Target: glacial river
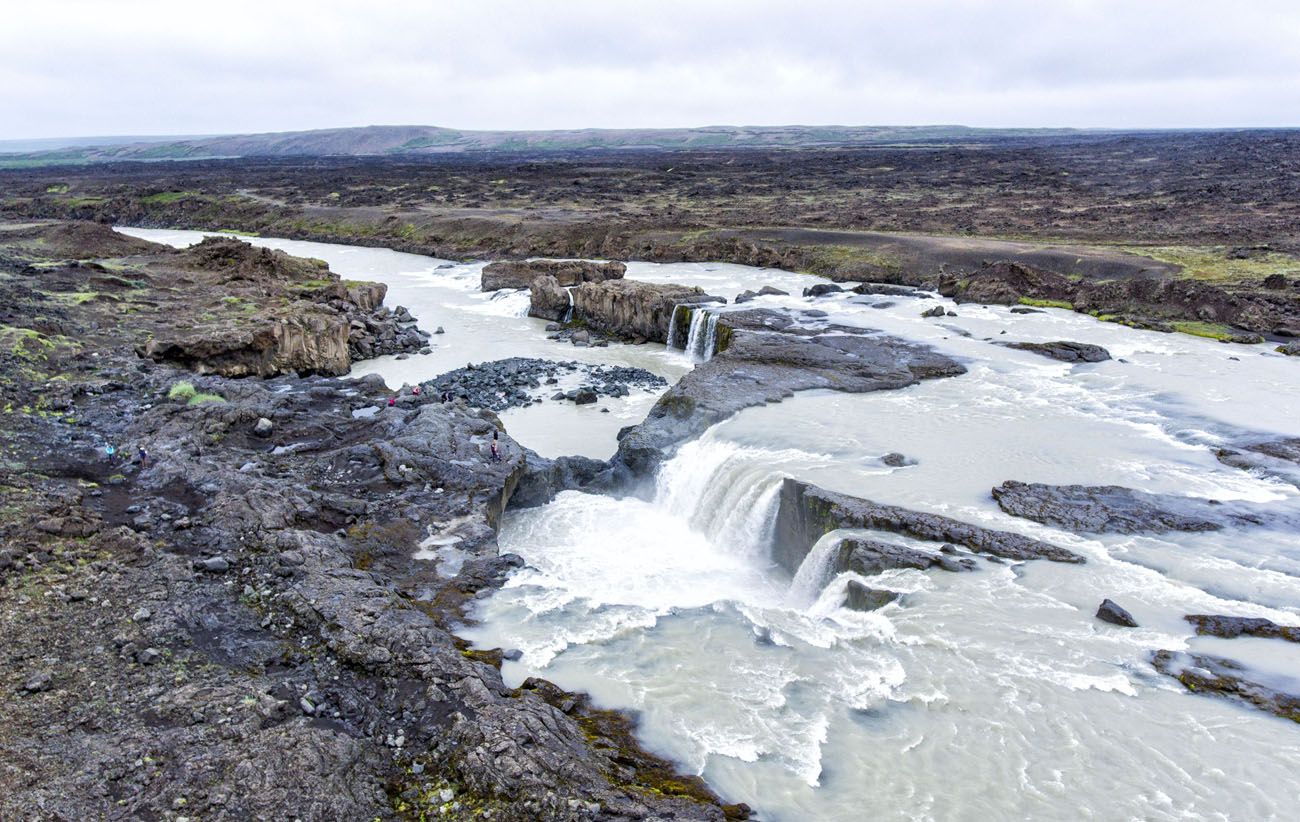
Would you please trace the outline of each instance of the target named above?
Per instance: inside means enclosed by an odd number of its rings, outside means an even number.
[[[465,634],[479,646],[520,649],[523,657],[502,667],[508,685],[535,674],[639,714],[642,740],[767,820],[1294,819],[1300,804],[1300,726],[1232,702],[1196,695],[1150,668],[1152,649],[1190,649],[1242,660],[1268,681],[1300,679],[1300,646],[1275,640],[1192,638],[1184,613],[1226,613],[1300,622],[1300,534],[1261,527],[1198,534],[1081,536],[1007,516],[988,493],[1003,480],[1118,485],[1165,493],[1263,504],[1300,515],[1300,490],[1285,480],[1225,467],[1214,458],[1215,447],[1300,434],[1300,363],[1258,347],[1132,330],[1061,310],[1017,316],[1004,307],[955,306],[955,318],[921,319],[920,312],[944,299],[840,295],[816,299],[767,296],[750,305],[821,309],[835,322],[883,330],[962,359],[967,375],[864,396],[810,391],[778,404],[745,411],[683,447],[661,470],[650,501],[564,493],[553,504],[504,517],[500,548],[523,555],[530,565],[478,608],[480,623]],[[904,593],[898,601],[868,614],[840,607],[850,574],[827,580],[812,555],[794,581],[766,555],[776,489],[784,475],[806,479],[831,489],[1037,537],[1084,554],[1087,565],[985,562],[973,574],[892,570],[868,582]],[[579,349],[546,340],[542,321],[526,318],[527,293],[492,296],[477,292],[479,266],[375,249],[251,237],[249,242],[327,260],[341,276],[387,282],[390,305],[406,304],[427,330],[443,325],[431,355],[363,362],[356,373],[378,372],[394,388],[472,362],[526,356],[638,365],[674,380],[693,366],[694,357],[656,345]],[[611,455],[617,429],[641,420],[656,396],[636,392],[593,408],[550,402],[502,415],[512,436],[543,454]],[[731,265],[631,263],[628,278],[699,285],[724,297],[769,283],[798,294],[814,277]],[[1059,339],[1102,344],[1116,360],[1074,367],[997,345],[997,341]],[[1122,630],[1095,620],[1096,605],[1107,596],[1130,610],[1142,627]],[[121,229],[135,236],[180,245],[198,241],[198,232]],[[894,469],[880,459],[898,451],[917,463]]]

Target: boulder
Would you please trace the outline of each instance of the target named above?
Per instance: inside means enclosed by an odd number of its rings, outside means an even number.
[[[548,274],[534,278],[530,285],[530,301],[529,316],[554,321],[564,320],[571,306],[569,293],[556,278]],[[558,325],[554,330],[560,330]]]
[[[1138,623],[1128,611],[1107,598],[1103,600],[1096,614],[1098,619],[1122,627],[1138,627]]]
[[[1041,342],[1016,342],[1003,344],[1009,348],[1027,351],[1060,361],[1074,363],[1096,363],[1112,359],[1110,353],[1103,347],[1091,344],[1067,341]]]
[[[946,309],[942,306],[935,306],[922,312],[921,316],[925,318],[936,317],[942,317],[946,315]]]
[[[265,417],[261,417],[257,421],[254,427],[253,432],[256,436],[264,438],[269,437],[272,433],[274,427],[272,421]]]
[[[1300,340],[1293,340],[1283,345],[1278,346],[1275,350],[1280,353],[1290,356],[1300,356]]]
[[[803,290],[803,297],[812,297],[817,298],[828,294],[837,293],[844,291],[842,287],[833,283],[820,283]]]
[[[860,611],[866,611],[875,610],[898,599],[901,594],[897,592],[869,587],[851,579],[846,586],[843,607]]]

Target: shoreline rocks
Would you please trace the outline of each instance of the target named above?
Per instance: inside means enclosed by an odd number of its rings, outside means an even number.
[[[562,398],[577,402],[579,394],[591,394],[582,398],[584,403],[594,402],[601,396],[614,398],[628,396],[632,389],[656,390],[668,385],[664,378],[640,368],[516,357],[468,366],[444,373],[424,384],[422,390],[440,400],[444,393],[450,393],[453,399],[463,400],[474,406],[498,412],[514,407],[522,407],[543,402],[542,396],[547,394],[548,386],[556,385],[561,377],[581,375],[584,384],[566,392],[551,392],[551,398],[560,393]]]

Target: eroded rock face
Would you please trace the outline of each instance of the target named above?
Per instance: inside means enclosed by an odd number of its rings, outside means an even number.
[[[1023,264],[1009,261],[1000,261],[987,264],[979,270],[965,277],[952,275],[941,278],[939,290],[942,295],[960,302],[972,302],[1011,305],[1018,303],[1022,296],[1062,300],[1069,300],[1074,295],[1075,284],[1064,276]]]
[[[521,289],[530,287],[534,279],[540,276],[549,276],[554,278],[560,286],[575,286],[585,283],[594,283],[623,278],[627,268],[621,261],[599,262],[577,260],[533,260],[529,261],[503,261],[491,263],[483,269],[481,277],[481,291],[493,291],[505,288]]]
[[[720,299],[710,297],[700,288],[668,284],[655,284],[623,279],[615,279],[596,283],[586,283],[573,290],[575,318],[584,322],[592,328],[617,338],[637,337],[666,344],[673,312],[678,304]]]
[[[1263,522],[1260,517],[1240,506],[1217,505],[1207,501],[1169,495],[1158,495],[1117,486],[1053,485],[1007,481],[991,491],[1001,510],[1013,515],[1073,531],[1097,533],[1160,533],[1172,531],[1194,532],[1219,530],[1228,524],[1254,525]]]
[[[1112,359],[1110,353],[1103,347],[1091,344],[1067,341],[1056,341],[1043,343],[1025,342],[1005,343],[1006,347],[1027,351],[1060,361],[1072,363],[1096,363]]]
[[[151,339],[141,347],[141,353],[155,361],[177,363],[201,374],[219,374],[225,376],[271,376],[283,373],[338,375],[346,374],[350,368],[349,334],[350,326],[345,316],[307,309],[287,317],[267,320],[258,327],[203,327],[171,336]]]
[[[797,569],[818,539],[828,532],[841,528],[861,528],[886,531],[924,540],[954,543],[975,552],[1016,560],[1045,559],[1061,562],[1082,563],[1085,558],[1066,549],[1017,534],[987,529],[945,517],[882,504],[834,492],[788,477],[781,487],[774,536],[773,557],[778,564],[792,572]],[[884,563],[899,561],[925,561],[906,553],[901,554],[891,545],[887,551],[876,546],[870,553]],[[864,568],[872,568],[877,560],[873,558]]]

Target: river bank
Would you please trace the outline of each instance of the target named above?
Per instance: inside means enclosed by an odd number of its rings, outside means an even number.
[[[498,672],[501,655],[474,651],[451,633],[468,602],[500,583],[519,558],[497,552],[494,532],[526,459],[492,412],[407,391],[400,400],[381,380],[274,374],[307,370],[331,374],[347,352],[349,320],[323,264],[230,244],[177,251],[105,231],[65,243],[62,225],[44,225],[0,231],[11,267],[0,280],[4,295],[3,553],[0,557],[0,630],[6,645],[2,815],[92,818],[393,818],[600,819],[744,817],[744,808],[725,806],[702,782],[637,747],[629,720],[538,680],[506,688]],[[461,559],[453,570],[418,557],[428,547],[456,546]],[[180,359],[148,344],[171,333],[191,342]],[[203,371],[261,374],[266,380],[235,379]],[[300,338],[258,329],[302,328]]]

